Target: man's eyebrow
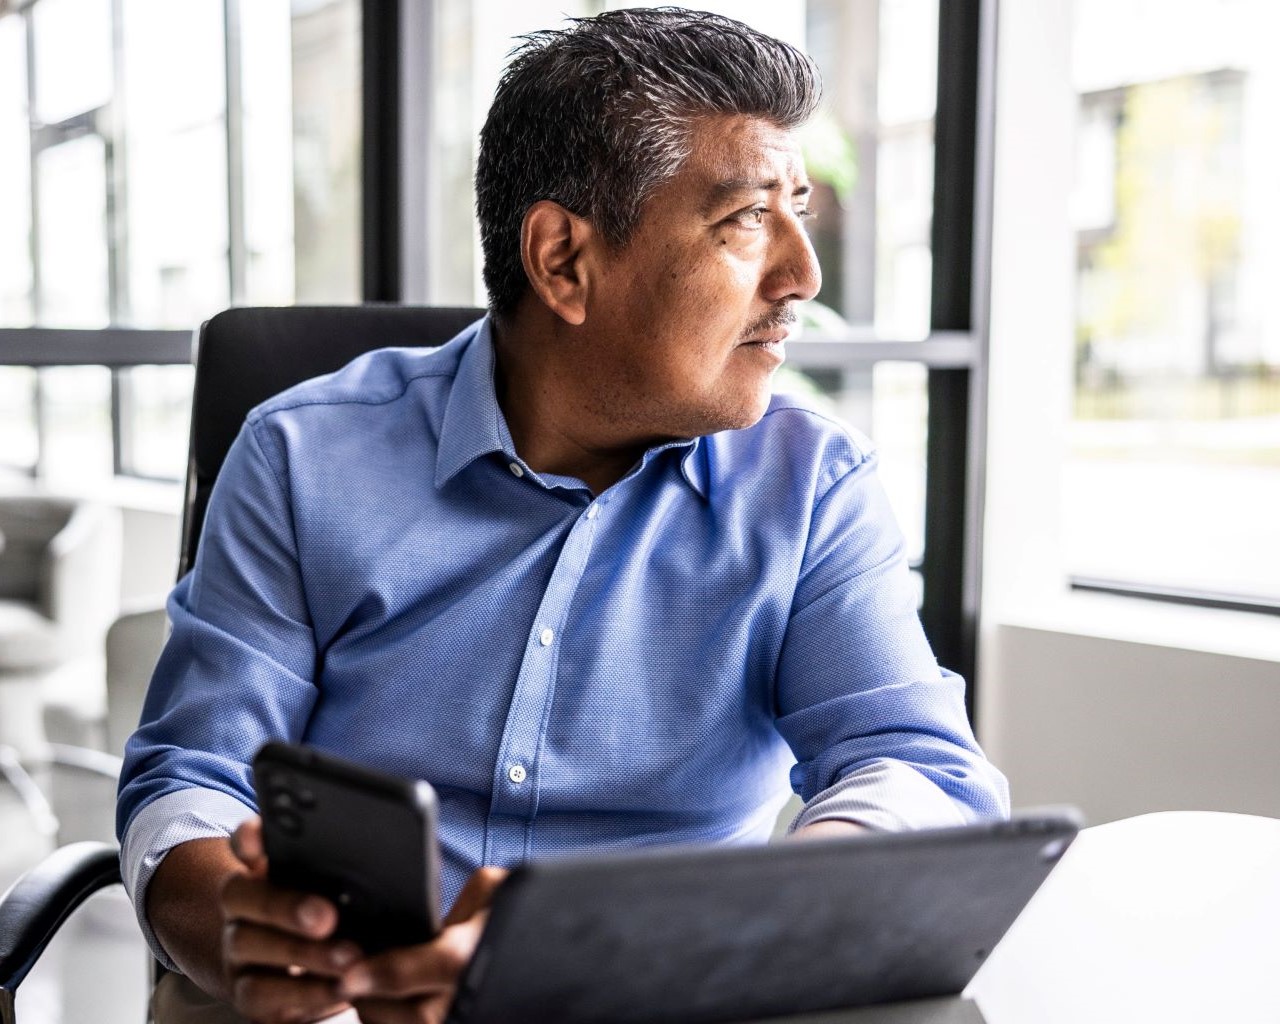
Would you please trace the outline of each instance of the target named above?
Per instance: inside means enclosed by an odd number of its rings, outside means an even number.
[[[746,193],[762,191],[769,192],[777,192],[782,186],[781,180],[776,178],[765,179],[747,178],[723,179],[715,183],[710,190],[702,208],[703,216],[710,216],[736,196]],[[806,198],[812,191],[811,185],[806,182],[793,189],[792,198]]]

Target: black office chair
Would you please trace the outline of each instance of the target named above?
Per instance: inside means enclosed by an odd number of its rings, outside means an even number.
[[[201,326],[196,343],[196,372],[178,576],[185,574],[194,562],[209,495],[227,453],[249,409],[298,382],[334,371],[370,349],[393,346],[435,347],[447,341],[485,312],[481,309],[368,305],[341,307],[240,308],[221,312]],[[17,989],[70,913],[95,891],[120,882],[119,850],[111,843],[83,842],[61,847],[22,877],[0,899],[0,1024],[16,1024],[14,1001]]]

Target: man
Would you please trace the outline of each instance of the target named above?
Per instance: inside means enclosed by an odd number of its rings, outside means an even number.
[[[803,834],[958,823],[1007,813],[1005,781],[981,756],[964,717],[961,680],[938,668],[920,629],[902,546],[864,438],[770,389],[798,303],[816,294],[820,276],[804,226],[810,189],[794,132],[815,109],[819,87],[812,63],[796,50],[720,16],[656,10],[613,12],[528,38],[504,75],[482,134],[476,182],[491,315],[436,352],[383,350],[255,409],[220,473],[194,572],[177,585],[169,606],[174,626],[122,777],[120,819],[128,884],[158,956],[255,1020],[312,1019],[354,1003],[364,1021],[441,1020],[504,866],[554,851],[682,841],[762,841],[791,785],[807,802],[792,829]],[[372,957],[330,939],[335,909],[321,899],[268,886],[246,763],[269,737],[301,740],[437,786],[449,925],[437,942]]]

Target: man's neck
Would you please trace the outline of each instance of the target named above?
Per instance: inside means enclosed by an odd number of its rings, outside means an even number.
[[[518,454],[534,471],[580,479],[597,495],[626,475],[653,441],[613,436],[609,423],[597,423],[583,386],[590,386],[576,361],[575,345],[556,330],[556,324],[536,316],[515,315],[492,322],[496,369],[495,384],[498,403],[504,415]]]

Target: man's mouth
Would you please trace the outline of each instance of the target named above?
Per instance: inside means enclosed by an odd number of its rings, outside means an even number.
[[[799,319],[794,309],[788,305],[773,307],[768,313],[749,324],[744,332],[741,345],[757,347],[781,355],[786,341],[795,332]]]
[[[774,317],[771,323],[752,325],[754,329],[749,331],[740,346],[763,352],[780,364],[786,359],[785,343],[795,332],[797,318],[793,315]]]
[[[789,332],[783,331],[774,331],[761,336],[740,342],[740,347],[760,352],[764,354],[778,365],[785,361],[786,356],[785,345]]]

